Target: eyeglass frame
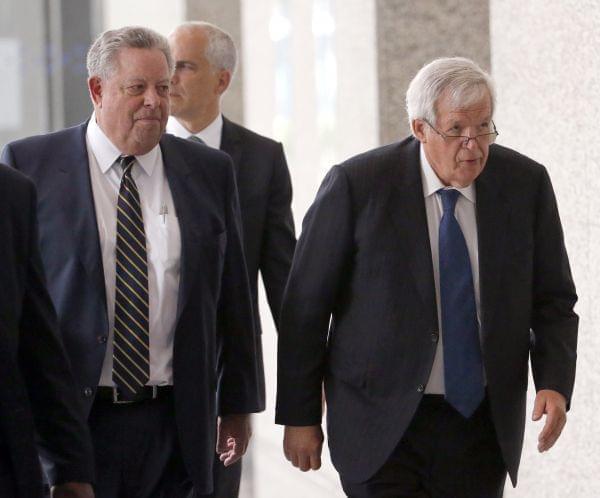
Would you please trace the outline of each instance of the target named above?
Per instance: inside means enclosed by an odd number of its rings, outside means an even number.
[[[499,133],[493,120],[491,120],[493,127],[493,131],[489,133],[477,135],[473,137],[462,135],[448,135],[441,132],[434,127],[427,119],[423,119],[424,122],[446,141],[446,139],[457,138],[462,138],[461,147],[468,147],[469,141],[474,140],[479,144],[478,139],[484,137],[489,136],[487,137],[494,136],[493,140],[490,139],[488,145],[494,143]]]

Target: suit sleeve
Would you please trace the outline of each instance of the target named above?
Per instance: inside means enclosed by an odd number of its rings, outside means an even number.
[[[557,391],[564,395],[570,405],[575,374],[578,317],[573,310],[577,298],[567,255],[555,197],[548,174],[544,169],[539,182],[536,209],[536,224],[534,234],[534,267],[532,324],[533,342],[531,352],[532,372],[537,390],[550,389]]]
[[[237,190],[231,162],[228,166],[229,173],[227,186],[226,209],[227,238],[217,318],[219,343],[218,402],[219,415],[253,413],[264,409],[260,401],[258,359],[256,348],[254,323],[250,289],[242,242],[241,218]]]
[[[84,409],[77,394],[67,355],[58,336],[55,313],[46,289],[37,238],[36,196],[31,185],[29,225],[28,230],[31,235],[29,246],[29,259],[27,263],[25,289],[20,324],[19,347],[19,361],[31,403],[37,432],[39,449],[51,484],[73,481],[80,482],[93,482],[92,444],[84,414]]]
[[[294,231],[294,223],[291,209],[292,193],[292,188],[289,171],[282,146],[278,144],[270,186],[265,227],[260,259],[260,269],[265,287],[268,300],[275,324],[279,327],[279,318],[283,294],[292,261],[296,241]]]
[[[285,425],[300,426],[320,424],[322,415],[322,383],[324,378],[328,332],[330,320],[335,308],[336,299],[350,266],[353,249],[353,221],[351,191],[345,171],[337,165],[326,176],[303,222],[303,230],[297,246],[283,300],[278,348],[278,366],[276,423]]]

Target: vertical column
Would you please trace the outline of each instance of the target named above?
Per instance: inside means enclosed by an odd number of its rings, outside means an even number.
[[[380,138],[382,144],[393,142],[403,138],[410,133],[405,110],[405,95],[409,82],[421,66],[432,59],[444,56],[463,56],[473,59],[485,69],[489,71],[490,63],[489,18],[489,3],[478,0],[421,0],[417,2],[410,0],[375,0],[377,13],[377,29],[379,92]]]
[[[221,0],[217,2],[213,0],[186,0],[187,11],[186,19],[191,21],[194,20],[210,22],[217,25],[230,33],[234,40],[239,51],[237,72],[234,79],[223,100],[223,112],[234,121],[239,122],[243,122],[243,99],[242,88],[243,68],[241,62],[241,11],[240,0]]]
[[[57,129],[77,124],[83,121],[90,115],[92,108],[87,88],[86,54],[92,40],[92,23],[91,19],[92,5],[90,0],[47,0],[47,23],[48,79],[50,103],[50,129]]]

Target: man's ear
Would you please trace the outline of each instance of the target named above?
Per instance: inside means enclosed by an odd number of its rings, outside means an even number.
[[[93,76],[88,79],[88,88],[90,96],[95,106],[102,107],[102,83],[100,78],[96,76]]]
[[[426,122],[420,119],[414,119],[411,124],[411,127],[414,135],[419,141],[423,143],[427,143],[425,131]]]
[[[226,70],[220,70],[218,77],[218,84],[216,88],[217,95],[222,95],[228,88],[230,84],[232,79],[232,75],[230,71]]]

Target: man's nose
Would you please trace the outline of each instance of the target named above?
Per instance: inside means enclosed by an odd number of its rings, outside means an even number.
[[[463,142],[463,146],[470,149],[477,146],[477,137],[475,136],[471,137],[465,137],[464,141]]]
[[[144,95],[144,106],[154,108],[158,107],[160,102],[160,96],[155,88],[148,88]]]

